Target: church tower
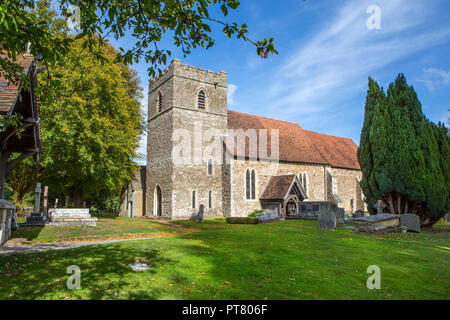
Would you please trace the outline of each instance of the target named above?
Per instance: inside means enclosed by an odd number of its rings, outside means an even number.
[[[160,216],[177,219],[188,218],[203,206],[205,216],[213,217],[222,215],[222,173],[221,156],[222,140],[227,128],[227,75],[223,70],[217,73],[185,65],[176,58],[160,76],[150,80],[148,100],[148,119],[146,207],[148,216]]]

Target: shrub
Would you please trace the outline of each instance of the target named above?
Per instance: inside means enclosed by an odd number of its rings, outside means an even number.
[[[251,218],[256,218],[256,215],[263,212],[262,210],[255,210],[250,214],[247,216]]]

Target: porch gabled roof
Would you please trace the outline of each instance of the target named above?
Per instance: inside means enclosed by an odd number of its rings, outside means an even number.
[[[296,194],[303,199],[306,199],[307,197],[296,176],[292,174],[289,175],[272,176],[266,188],[263,193],[260,197],[261,200],[284,200],[292,193]]]

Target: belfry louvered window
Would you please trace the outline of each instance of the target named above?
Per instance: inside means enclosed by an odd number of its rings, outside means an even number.
[[[163,103],[162,101],[162,97],[161,93],[158,93],[158,103],[157,105],[159,114],[162,110]]]
[[[206,105],[206,96],[204,91],[202,90],[200,90],[198,94],[198,108],[201,109],[205,109]]]

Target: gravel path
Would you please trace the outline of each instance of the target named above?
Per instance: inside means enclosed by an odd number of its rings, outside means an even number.
[[[75,248],[83,246],[102,244],[107,244],[119,242],[130,241],[136,241],[152,239],[158,238],[165,237],[164,235],[157,235],[143,238],[116,239],[109,240],[87,241],[66,242],[54,243],[27,245],[18,246],[0,247],[0,256],[6,255],[17,254],[24,254],[33,252],[37,252],[49,250],[58,250]]]

